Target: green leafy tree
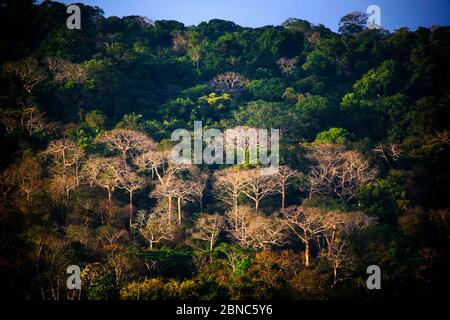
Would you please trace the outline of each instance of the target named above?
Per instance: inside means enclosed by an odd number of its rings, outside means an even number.
[[[327,131],[324,131],[317,134],[316,138],[313,143],[320,144],[346,144],[348,141],[350,137],[350,133],[345,129],[341,128],[331,128]]]

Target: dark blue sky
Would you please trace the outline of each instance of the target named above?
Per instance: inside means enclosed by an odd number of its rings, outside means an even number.
[[[313,23],[322,23],[336,32],[340,17],[350,12],[357,11],[365,12],[368,5],[375,4],[381,8],[381,25],[391,31],[404,26],[414,30],[419,26],[450,25],[450,0],[321,0],[86,0],[73,1],[63,0],[64,3],[80,2],[101,7],[107,16],[115,15],[120,17],[128,15],[143,15],[153,20],[170,19],[182,22],[186,25],[196,25],[200,22],[216,18],[232,21],[242,26],[257,27],[268,25],[279,25],[285,20],[290,17],[305,19]]]

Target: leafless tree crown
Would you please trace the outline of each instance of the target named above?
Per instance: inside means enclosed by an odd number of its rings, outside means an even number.
[[[244,89],[247,85],[249,81],[241,74],[236,72],[226,72],[219,75],[214,78],[212,82],[215,89],[222,92],[227,93],[235,93],[240,91]]]

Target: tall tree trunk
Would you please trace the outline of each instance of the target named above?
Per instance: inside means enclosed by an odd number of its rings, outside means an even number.
[[[285,208],[285,185],[283,182],[281,187],[282,203],[282,210],[286,209]]]
[[[75,175],[77,183],[77,187],[79,188],[80,184],[79,172],[79,168],[78,165],[79,167],[78,161],[76,161],[75,166]]]
[[[335,236],[335,228],[333,228],[332,236],[328,244],[328,250],[327,252],[330,257],[332,250],[332,246],[334,242]]]
[[[132,223],[133,206],[133,191],[130,191],[129,196],[129,225],[131,231]]]
[[[235,225],[237,229],[238,226],[238,196],[236,195],[233,200],[235,212]]]
[[[66,169],[65,171],[66,167],[66,162],[65,151],[62,152],[63,162],[63,170],[65,173]]]
[[[178,223],[181,224],[181,199],[183,198],[179,197],[177,200],[178,208]]]
[[[31,197],[29,192],[26,193],[27,209],[27,213],[28,211],[29,206],[30,208],[31,202]]]
[[[308,267],[309,265],[309,242],[308,240],[305,244],[305,250],[304,254],[305,258],[305,266]]]
[[[210,251],[213,251],[214,237],[214,233],[212,233],[210,241]]]
[[[203,213],[203,196],[200,196],[199,200],[200,212],[201,213]]]
[[[170,217],[169,222],[171,222],[171,218],[172,204],[172,198],[170,195],[168,198],[168,209],[169,219]]]
[[[335,265],[333,268],[333,286],[335,286],[337,282],[337,269]]]
[[[109,216],[113,215],[112,214],[112,193],[111,188],[106,189],[108,190],[108,202],[109,206],[108,211]]]

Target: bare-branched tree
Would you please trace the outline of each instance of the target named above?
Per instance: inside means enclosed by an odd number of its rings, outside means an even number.
[[[324,230],[323,218],[322,211],[318,208],[299,206],[292,206],[287,208],[282,212],[283,214],[281,220],[290,230],[305,246],[304,256],[305,258],[305,265],[309,267],[310,261],[310,247],[311,241],[315,239],[317,236],[322,234]]]
[[[331,254],[334,245],[337,240],[342,237],[342,233],[346,231],[347,227],[348,219],[344,213],[335,210],[327,211],[324,210],[323,214],[322,221],[324,228],[323,237],[326,243],[327,249],[327,254]]]
[[[314,162],[308,176],[310,198],[315,194],[323,195],[324,194],[333,194],[339,197],[342,201],[347,202],[356,196],[356,192],[359,186],[374,180],[377,175],[377,170],[372,168],[359,152],[351,150],[345,150],[342,146],[326,144],[320,144],[309,148],[309,152],[308,157]]]
[[[390,166],[392,165],[392,162],[396,162],[399,158],[401,154],[401,152],[398,146],[399,145],[393,144],[386,145],[380,144],[378,144],[372,151],[374,152],[387,162],[386,163]]]
[[[182,202],[185,201],[193,202],[202,195],[198,193],[203,191],[198,182],[190,180],[174,179],[170,185],[170,187],[174,189],[174,195],[177,200],[178,223],[181,224],[182,218]]]
[[[51,141],[48,146],[44,154],[49,156],[53,161],[53,165],[50,171],[54,174],[72,175],[76,178],[77,186],[79,185],[80,181],[80,171],[83,160],[85,154],[84,150],[73,141],[69,139],[61,139],[59,140]]]
[[[114,248],[123,243],[127,239],[128,235],[127,231],[124,229],[118,229],[110,225],[106,225],[99,228],[97,232],[96,238],[100,245],[100,246],[104,247],[108,250],[108,248]]]
[[[63,59],[56,57],[50,57],[46,59],[48,68],[52,74],[55,81],[64,82],[68,81],[72,81],[80,83],[84,82],[87,78],[87,69],[84,65],[80,64],[72,63]]]
[[[17,188],[19,193],[25,196],[26,206],[24,210],[26,214],[30,208],[32,204],[33,197],[39,193],[42,189],[42,180],[41,182],[42,169],[41,165],[37,160],[37,159],[31,156],[26,156],[18,163],[12,166],[9,172],[11,180]]]
[[[291,59],[284,57],[281,58],[277,60],[277,64],[283,74],[291,74],[294,70],[298,61],[298,59],[296,58],[291,58]]]
[[[0,173],[0,191],[2,194],[4,198],[4,200],[6,200],[8,196],[14,189],[16,185],[16,179],[14,169],[14,165],[13,167],[9,167],[4,170]]]
[[[155,244],[165,241],[169,242],[173,240],[175,231],[174,226],[171,215],[167,211],[161,207],[156,207],[152,212],[148,213],[144,210],[139,210],[137,216],[137,221],[135,225],[134,225],[142,236],[149,244],[149,249],[153,250]]]
[[[177,52],[181,52],[183,53],[187,52],[188,48],[188,36],[186,32],[184,31],[176,31],[172,33],[172,49]]]
[[[127,191],[129,195],[129,225],[131,229],[133,217],[133,195],[138,191],[142,189],[148,185],[148,181],[145,177],[141,176],[136,173],[130,168],[124,168],[120,173],[118,179],[118,188],[123,189]]]
[[[75,190],[76,190],[78,186],[78,182],[77,178],[73,175],[65,173],[56,173],[52,175],[50,183],[49,189],[51,197],[54,201],[59,202],[63,202],[67,207],[70,199],[70,194]]]
[[[227,221],[230,227],[229,231],[232,237],[242,246],[261,250],[268,249],[274,246],[279,246],[284,244],[285,232],[284,234],[285,225],[273,216],[264,216],[257,213],[248,206],[239,206],[237,212],[237,220],[235,211],[229,211],[227,214]]]
[[[205,242],[208,243],[209,250],[212,251],[215,244],[220,234],[225,226],[225,220],[223,216],[218,214],[209,214],[203,213],[198,217],[192,237]]]
[[[35,135],[39,133],[43,132],[47,125],[44,115],[37,107],[33,106],[29,106],[22,109],[20,120],[21,125],[28,133],[31,136]]]
[[[156,143],[144,133],[138,131],[127,129],[114,129],[98,137],[97,141],[106,145],[110,150],[119,152],[122,158],[125,163],[129,157],[133,158],[148,151],[152,150]]]
[[[109,209],[108,211],[109,215],[112,215],[112,195],[115,190],[120,184],[120,179],[121,175],[125,170],[123,162],[118,158],[110,158],[90,157],[86,163],[83,168],[83,175],[88,182],[91,186],[96,185],[107,190],[108,194],[108,199]]]
[[[276,176],[278,186],[276,191],[280,193],[281,195],[281,210],[285,209],[286,195],[286,188],[290,185],[296,182],[296,178],[301,178],[302,174],[298,171],[290,168],[291,167],[285,166],[279,166],[277,174],[277,178]]]
[[[16,131],[20,126],[20,122],[18,118],[18,112],[15,110],[0,108],[0,124],[2,124],[7,134],[10,135],[14,134]]]
[[[272,176],[266,175],[260,175],[258,168],[248,170],[242,170],[243,180],[247,182],[242,190],[243,193],[249,198],[254,201],[256,213],[258,211],[261,200],[268,196],[276,193],[279,186],[276,180]]]
[[[350,247],[350,243],[344,239],[337,239],[333,247],[327,254],[323,254],[322,257],[328,262],[331,267],[333,271],[333,286],[336,286],[337,283],[345,277],[345,275],[354,269],[356,260],[356,257],[353,253]],[[341,275],[338,274],[338,270],[339,271]]]
[[[230,206],[235,210],[235,215],[237,220],[238,211],[237,213],[239,196],[243,193],[243,189],[247,186],[247,181],[242,177],[244,176],[239,168],[235,167],[230,167],[216,172],[214,176],[217,195],[221,200]]]
[[[154,151],[152,152],[147,152],[137,157],[135,163],[143,170],[150,170],[154,178],[155,176],[158,183],[151,195],[156,198],[161,197],[166,197],[168,204],[168,213],[171,214],[172,210],[172,200],[177,197],[178,201],[178,210],[179,222],[181,222],[181,203],[183,199],[191,201],[195,198],[199,196],[199,191],[203,192],[203,188],[200,186],[200,182],[196,183],[197,182],[191,178],[196,176],[192,173],[196,170],[191,164],[177,163],[173,161],[170,151]],[[183,181],[187,179],[180,179],[187,177],[189,181]]]
[[[29,94],[31,94],[34,88],[45,79],[44,75],[39,66],[38,61],[32,58],[28,58],[18,61],[5,63],[3,68],[6,73],[18,78],[22,83],[23,89]]]
[[[215,77],[212,81],[213,87],[220,92],[233,94],[243,90],[247,85],[249,81],[241,74],[236,72],[226,72]]]
[[[172,158],[171,151],[151,151],[142,154],[135,159],[135,164],[142,170],[150,170],[152,174],[152,177],[156,177],[156,178],[161,185],[166,185],[170,183],[170,181],[180,175],[193,170],[193,166],[190,164],[182,163],[178,163],[174,162]]]
[[[204,192],[208,182],[209,176],[208,172],[203,172],[194,168],[191,172],[191,174],[193,181],[194,182],[192,186],[193,190],[192,197],[196,199],[198,203],[200,208],[200,212],[203,212],[203,200]]]

